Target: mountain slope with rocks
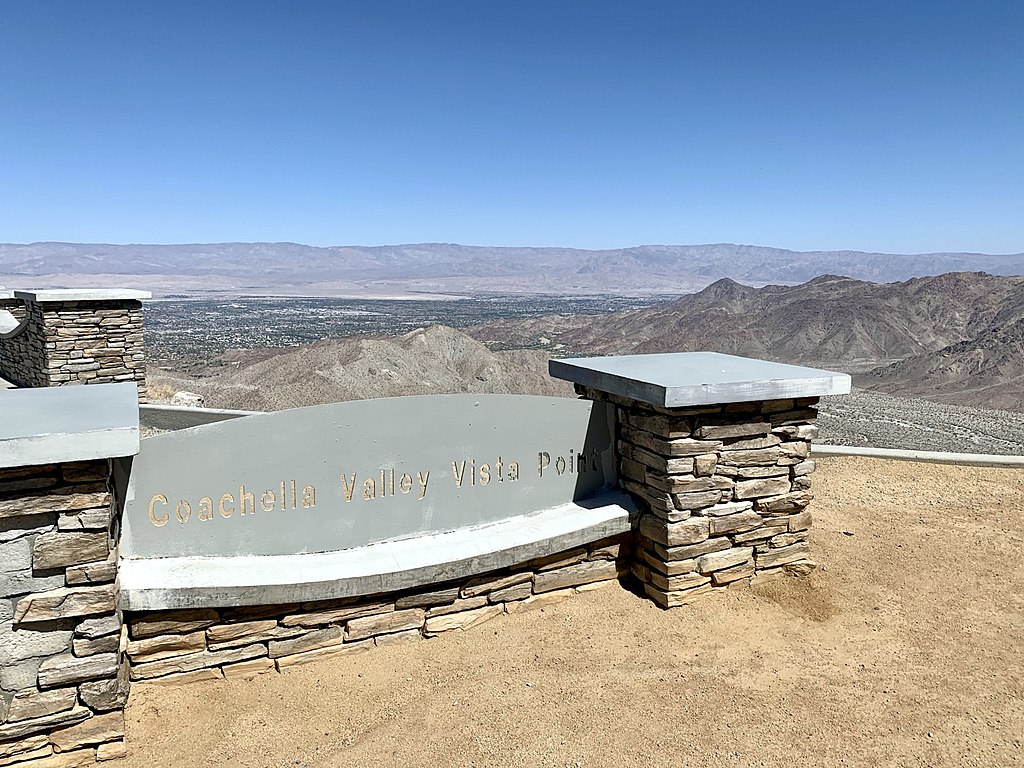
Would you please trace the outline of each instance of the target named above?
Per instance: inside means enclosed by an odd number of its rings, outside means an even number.
[[[168,391],[187,390],[203,396],[206,406],[266,411],[348,400],[426,394],[471,393],[492,393],[572,395],[572,385],[547,376],[547,353],[525,350],[495,352],[460,331],[442,326],[434,326],[397,337],[353,337],[282,349],[230,350],[200,377],[155,372],[150,378]]]
[[[154,370],[150,376],[150,395],[170,401],[177,392],[181,403],[195,403],[194,396],[183,397],[180,389],[202,396],[207,406],[251,410],[275,410],[356,399],[423,394],[474,393],[502,393],[574,396],[572,385],[547,376],[548,353],[536,350],[492,351],[459,330],[435,325],[398,337],[362,336],[283,349],[237,350],[227,353],[199,377]],[[821,405],[822,441],[831,443],[905,449],[1017,454],[1024,450],[1024,414],[940,404],[930,401],[856,390],[852,395],[824,398]]]
[[[567,354],[623,354],[706,350],[837,369],[857,374],[858,385],[887,392],[916,395],[969,405],[1024,409],[1024,277],[999,277],[981,273],[954,273],[890,284],[877,284],[827,274],[801,285],[752,288],[724,278],[695,294],[653,308],[589,317],[552,316],[521,321],[495,321],[470,330],[473,336],[493,346],[543,347]]]

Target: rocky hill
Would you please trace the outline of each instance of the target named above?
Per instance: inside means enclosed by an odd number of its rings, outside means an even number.
[[[858,385],[886,392],[917,395],[954,403],[1024,410],[1024,277],[998,277],[982,273],[954,273],[883,285],[826,274],[799,286],[766,286],[757,290],[724,278],[695,294],[658,307],[595,317],[552,316],[524,321],[493,322],[470,331],[478,339],[494,346],[543,347],[565,354],[617,354],[708,350],[839,369],[855,373]]]
[[[150,372],[150,395],[168,401],[179,389],[201,394],[208,406],[257,410],[269,410],[372,397],[455,392],[536,394],[573,396],[572,386],[547,376],[548,353],[529,350],[494,352],[456,329],[436,326],[393,338],[365,336],[288,348],[229,352],[199,377],[154,370]],[[825,398],[820,411],[823,442],[891,448],[1018,454],[1024,445],[1024,413],[954,406],[860,390],[848,396]]]
[[[846,251],[797,252],[783,249],[735,244],[683,245],[649,245],[609,250],[491,247],[438,243],[370,247],[354,246],[315,247],[292,243],[230,243],[166,245],[129,245],[58,243],[0,244],[0,284],[18,287],[95,285],[99,283],[145,288],[163,295],[174,292],[321,296],[445,292],[565,294],[681,293],[697,290],[723,277],[752,285],[801,283],[821,274],[844,274],[863,280],[892,281],[953,271],[980,270],[995,274],[1024,274],[1024,254],[1001,255],[950,253],[900,255]]]
[[[443,326],[434,326],[394,338],[355,337],[281,349],[231,350],[200,377],[153,372],[151,379],[157,388],[169,392],[182,389],[202,394],[207,406],[265,411],[347,400],[420,394],[473,393],[506,393],[556,395],[573,395],[572,385],[547,376],[547,353],[527,350],[494,352],[465,334]]]

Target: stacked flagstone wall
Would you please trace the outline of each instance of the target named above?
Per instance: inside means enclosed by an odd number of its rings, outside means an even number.
[[[24,302],[13,297],[13,292],[4,291],[0,291],[0,310],[10,312],[18,321],[23,320],[26,314],[26,308]]]
[[[0,377],[21,387],[45,387],[130,381],[136,383],[141,403],[147,401],[146,369],[143,341],[142,302],[132,298],[85,299],[76,291],[16,292],[14,297],[28,321],[20,330],[0,336]]]
[[[127,655],[130,661],[132,680],[177,683],[225,677],[245,677],[389,645],[416,641],[454,631],[467,630],[508,613],[543,607],[627,574],[632,553],[632,534],[625,534],[503,570],[453,582],[435,584],[419,590],[375,595],[363,598],[288,605],[130,613],[124,618],[128,629]]]
[[[27,467],[0,468],[0,765],[46,766],[53,768],[82,765],[124,755],[124,705],[128,692],[127,666],[122,663],[122,623],[116,607],[116,553],[111,544],[117,525],[113,516],[107,459]]]
[[[623,486],[645,502],[646,511],[640,520],[632,573],[643,583],[646,593],[662,607],[681,606],[717,587],[749,584],[754,577],[765,578],[784,572],[803,574],[812,569],[807,540],[811,517],[806,508],[811,500],[810,475],[816,466],[809,458],[812,438],[816,437],[817,398],[748,402],[681,408],[665,408],[578,386],[577,391],[585,398],[615,402],[618,412],[620,475]]]

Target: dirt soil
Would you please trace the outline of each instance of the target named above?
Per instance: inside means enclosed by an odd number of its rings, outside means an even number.
[[[663,611],[615,584],[536,611],[504,616],[473,630],[240,681],[212,681],[177,687],[136,684],[127,711],[130,757],[118,766],[224,766],[314,768],[333,766],[970,766],[1024,766],[1024,471],[957,467],[844,458],[821,460],[815,479],[813,546],[820,568],[812,575],[714,595],[695,606]]]

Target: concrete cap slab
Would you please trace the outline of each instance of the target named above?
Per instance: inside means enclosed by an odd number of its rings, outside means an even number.
[[[663,407],[675,407],[846,394],[850,392],[852,378],[844,373],[710,352],[691,352],[550,360],[549,375],[600,391]]]
[[[12,389],[0,391],[0,468],[15,467],[136,455],[139,449],[138,390],[133,382],[118,383],[44,388]]]
[[[14,290],[13,297],[29,301],[40,302],[100,301],[135,300],[152,299],[152,293],[148,291],[125,289],[75,289],[51,289],[30,291]]]
[[[14,299],[14,291],[10,290],[0,289],[0,300],[10,299]]]

